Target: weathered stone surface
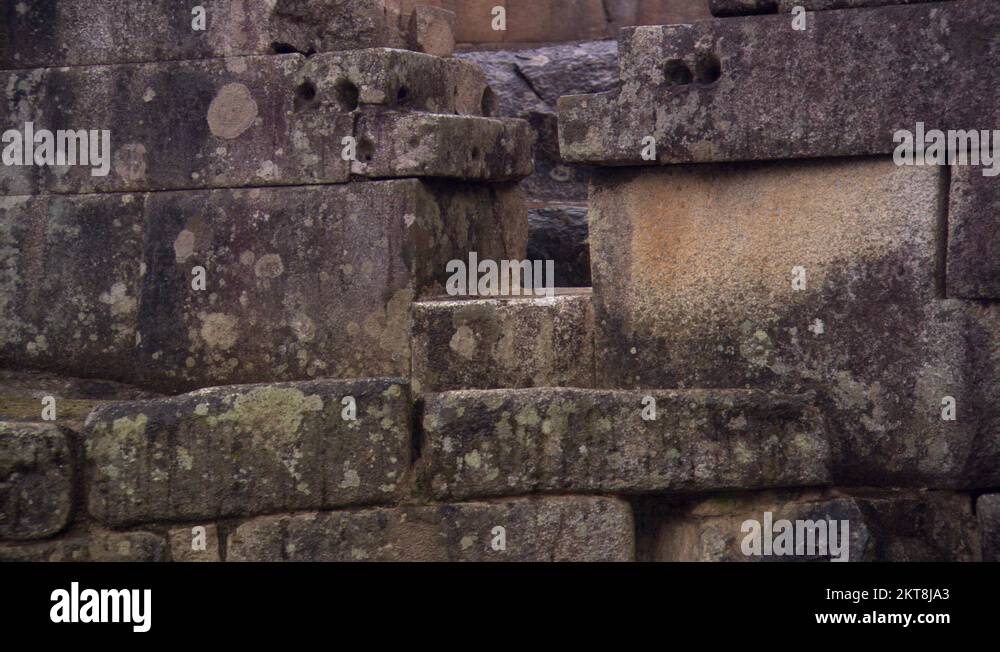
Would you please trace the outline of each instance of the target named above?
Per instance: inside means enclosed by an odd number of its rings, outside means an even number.
[[[305,514],[257,518],[243,524],[229,537],[227,561],[237,561],[630,561],[634,559],[634,532],[631,510],[627,504],[617,499],[592,497],[554,497],[490,502],[474,502],[422,507]],[[493,545],[500,533],[498,527],[503,529],[506,547],[497,551]]]
[[[891,5],[914,4],[938,0],[709,0],[709,4],[712,15],[722,17],[762,14],[783,13],[790,13],[794,7],[799,6],[808,11],[874,7]]]
[[[398,37],[387,21],[382,0],[279,0],[272,2],[237,0],[204,0],[194,3],[183,0],[60,0],[56,2],[0,1],[0,15],[4,15],[0,41],[0,69],[13,69],[214,58],[242,55],[296,52],[306,53],[397,45]],[[195,5],[205,9],[205,30],[193,30]]]
[[[516,495],[531,492],[683,492],[825,484],[829,482],[827,433],[809,396],[787,396],[743,390],[638,391],[634,392],[543,388],[515,390],[458,391],[425,396],[422,455],[419,465],[421,482],[434,496],[443,499]],[[655,400],[656,421],[641,418],[650,396]]]
[[[528,260],[555,260],[555,284],[560,287],[588,287],[591,283],[590,256],[590,247],[588,237],[588,212],[586,206],[579,206],[555,204],[542,207],[530,208],[528,214],[529,235],[528,246]]]
[[[400,113],[359,114],[355,130],[358,141],[358,160],[351,163],[351,171],[356,174],[377,178],[396,177],[446,177],[474,180],[516,180],[531,174],[534,138],[527,124],[520,120],[399,112]]]
[[[699,22],[688,25],[650,26],[624,29],[620,38],[621,90],[596,95],[563,97],[559,100],[561,153],[569,162],[637,165],[892,153],[896,146],[892,136],[900,129],[916,130],[917,121],[937,130],[987,128],[1000,122],[999,82],[992,57],[1000,24],[993,0],[882,7],[858,11],[815,12],[810,29],[803,32],[791,29],[788,16],[758,16]],[[646,137],[655,137],[657,161],[646,161],[641,158]],[[914,58],[911,53],[931,51],[939,55]]]
[[[448,57],[452,55],[455,46],[454,31],[455,14],[451,11],[429,6],[417,6],[411,14],[407,29],[407,44],[410,49],[441,57]]]
[[[965,303],[943,300],[938,251],[945,192],[940,168],[897,166],[887,159],[680,167],[602,172],[594,181],[590,218],[597,331],[597,385],[608,387],[760,387],[796,392],[814,388],[833,425],[836,482],[973,487],[982,480],[967,469],[977,450],[996,446],[976,437],[980,388],[975,350],[985,359],[997,347],[989,317],[977,318]],[[957,421],[942,420],[943,401],[950,396],[959,404]]]
[[[127,381],[172,392],[218,384],[331,377],[403,376],[409,373],[408,311],[412,299],[442,293],[447,276],[446,263],[474,251],[493,259],[523,259],[527,233],[524,207],[517,187],[398,181],[308,187],[0,199],[0,258],[6,271],[0,281],[0,363]],[[194,268],[205,268],[206,290],[193,290]]]
[[[221,560],[219,535],[217,526],[213,524],[178,528],[170,530],[169,535],[172,562],[216,562]]]
[[[32,539],[46,537],[63,529],[69,521],[73,499],[74,458],[72,444],[64,431],[53,424],[34,424],[3,421],[0,425],[0,539]]]
[[[436,392],[458,389],[486,389],[553,386],[590,387],[593,382],[593,316],[589,291],[561,293],[551,298],[528,298],[430,301],[414,303],[413,316],[413,377],[415,391]]]
[[[1000,494],[987,494],[979,497],[976,502],[976,512],[978,517],[980,530],[983,561],[1000,562]]]
[[[658,527],[655,554],[655,561],[792,561],[829,559],[832,555],[820,556],[817,548],[809,549],[809,538],[793,534],[794,543],[803,542],[802,555],[746,555],[741,547],[750,530],[741,528],[745,520],[755,520],[762,528],[768,513],[772,524],[784,519],[790,521],[836,522],[836,558],[848,561],[976,561],[980,560],[979,541],[969,495],[935,492],[859,492],[826,491],[768,493],[709,499],[681,506],[664,516]],[[843,521],[847,521],[848,540],[844,542]],[[846,545],[846,552],[840,553],[841,542]]]
[[[975,299],[1000,299],[1000,180],[996,177],[985,177],[977,167],[953,166],[952,171],[948,218],[947,282],[948,297]]]
[[[143,562],[168,561],[168,547],[162,536],[148,532],[113,532],[101,530],[94,530],[89,533],[58,540],[20,545],[0,545],[0,561],[29,562]]]
[[[22,133],[30,122],[35,130],[110,130],[110,153],[104,153],[106,176],[94,176],[95,166],[0,166],[0,196],[43,192],[76,193],[335,183],[348,181],[351,162],[343,159],[344,137],[355,136],[355,113],[358,108],[373,107],[465,114],[478,114],[489,101],[484,75],[466,62],[444,60],[424,54],[384,49],[317,55],[307,59],[297,54],[148,64],[16,71],[0,75],[0,85],[7,89],[10,128]],[[406,140],[385,142],[373,138],[369,120],[397,120],[366,115],[368,147],[379,161],[391,155],[406,156],[411,168],[429,176],[456,176],[451,159],[457,142],[435,142],[436,147],[451,144],[449,151]],[[530,144],[506,156],[530,173]],[[518,129],[508,122],[492,122],[484,134]],[[496,178],[514,177],[516,173],[505,172]],[[476,178],[483,178],[484,170],[475,170]]]
[[[597,332],[598,387],[761,387],[796,392],[814,388],[832,425],[836,482],[847,484],[895,484],[903,486],[988,487],[995,474],[976,460],[997,447],[996,416],[988,396],[996,370],[997,315],[957,301],[943,300],[939,242],[945,194],[940,168],[899,168],[887,159],[663,168],[638,174],[634,170],[608,171],[595,180],[590,219]],[[942,419],[945,398],[954,397],[958,407],[957,420]],[[805,275],[804,290],[792,284]]]
[[[89,511],[102,522],[115,526],[158,520],[195,520],[385,502],[393,497],[410,459],[410,409],[408,386],[390,378],[352,381],[318,381],[211,388],[173,398],[115,404],[95,411],[88,420],[86,434]],[[354,397],[356,420],[342,418],[345,397]]]

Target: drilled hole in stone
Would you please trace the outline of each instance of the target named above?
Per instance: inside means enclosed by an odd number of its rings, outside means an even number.
[[[367,163],[372,161],[374,148],[373,142],[366,138],[364,138],[358,143],[357,150],[357,156],[360,161]]]
[[[487,117],[491,117],[495,115],[497,108],[498,100],[491,88],[487,87],[483,92],[481,102],[481,115]]]
[[[693,75],[687,63],[680,59],[670,59],[664,65],[663,71],[666,82],[673,85],[685,85],[692,83]]]
[[[409,99],[409,89],[405,85],[399,87],[397,94],[396,100],[398,104],[402,104],[406,103]]]
[[[707,85],[716,82],[721,76],[722,72],[721,63],[718,57],[712,53],[703,53],[698,56],[696,63],[696,78],[698,83]]]
[[[359,100],[359,91],[357,86],[348,80],[342,79],[335,84],[334,89],[335,95],[337,102],[343,111],[352,111],[358,108]]]

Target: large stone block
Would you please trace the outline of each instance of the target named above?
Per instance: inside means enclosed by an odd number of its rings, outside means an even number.
[[[784,396],[747,390],[623,391],[542,388],[514,390],[459,391],[425,396],[420,466],[420,483],[435,497],[448,500],[530,493],[613,492],[617,493],[686,492],[824,484],[829,483],[827,432],[809,396]],[[648,411],[655,404],[655,420],[643,419],[654,414]]]
[[[836,559],[843,561],[977,561],[981,558],[975,520],[969,495],[935,492],[883,492],[851,493],[836,491],[791,492],[742,495],[700,501],[676,507],[662,515],[657,529],[654,559],[658,561],[791,561]],[[756,552],[751,544],[746,555],[743,545],[754,532],[753,525],[743,528],[747,520],[756,522],[762,537],[780,537],[786,526],[778,521],[789,521],[792,529],[784,533],[800,554],[784,555],[783,543],[765,555],[764,541]],[[819,547],[821,530],[828,532],[826,554]]]
[[[1,0],[0,13],[5,19],[0,29],[0,69],[14,69],[213,58],[243,55],[296,52],[309,53],[396,45],[400,37],[387,21],[383,0],[275,0],[267,2],[240,0],[202,0],[196,4],[185,0],[69,0],[47,1]],[[198,25],[195,5],[204,9],[204,30],[194,29]]]
[[[994,317],[974,315],[968,305],[943,299],[942,245],[946,190],[940,168],[896,167],[889,159],[683,167],[602,172],[593,185],[590,220],[597,332],[597,384],[606,387],[758,387],[797,391],[813,387],[833,424],[836,482],[976,487],[984,478],[969,471],[977,450],[997,446],[977,439],[977,421],[984,417],[977,374],[990,372],[986,352],[995,349]],[[948,396],[957,401],[957,420],[941,418]]]
[[[88,533],[76,535],[63,539],[19,545],[0,545],[0,561],[15,562],[145,562],[168,561],[168,545],[162,536],[149,532],[117,532],[95,529]]]
[[[982,552],[983,561],[1000,562],[1000,494],[988,494],[979,497],[976,502],[976,512],[978,517],[981,536]]]
[[[447,279],[446,263],[474,251],[493,259],[524,259],[527,220],[517,187],[398,180],[308,187],[0,199],[0,258],[6,271],[0,281],[0,358],[4,363],[114,379],[176,392],[216,384],[330,377],[409,375],[409,305],[414,298],[441,292]],[[204,268],[205,290],[194,290],[192,272]]]
[[[415,391],[436,392],[458,389],[490,389],[552,386],[591,387],[593,382],[593,316],[590,292],[565,292],[550,298],[529,298],[427,301],[413,304],[413,377]]]
[[[62,429],[50,424],[36,424],[0,421],[0,539],[34,539],[48,536],[60,531],[68,524],[73,505],[73,483],[75,468],[72,443]]]
[[[635,165],[879,154],[894,151],[896,130],[915,130],[919,121],[931,129],[986,129],[1000,122],[1000,73],[991,62],[1000,28],[1000,17],[992,0],[969,0],[845,11],[816,12],[810,16],[811,26],[805,31],[793,30],[788,16],[758,16],[697,22],[689,25],[649,26],[623,29],[620,39],[621,89],[595,95],[560,98],[560,148],[569,162]],[[656,161],[642,159],[648,136],[656,140]],[[913,53],[931,51],[936,56],[918,56]]]
[[[398,109],[463,114],[479,114],[490,101],[484,75],[471,64],[397,50],[371,49],[303,57],[296,54],[132,65],[26,70],[0,74],[10,109],[4,130],[11,129],[28,139],[28,122],[34,131],[87,130],[87,152],[103,154],[103,169],[89,156],[87,165],[55,165],[5,165],[0,168],[0,195],[109,192],[330,183],[346,182],[351,174],[350,161],[343,157],[346,137],[366,138],[368,155],[385,164],[354,172],[380,176],[462,176],[466,168],[453,165],[475,147],[488,157],[486,163],[504,165],[495,170],[480,161],[468,171],[476,178],[506,179],[531,173],[530,143],[522,144],[524,125],[510,121],[469,121],[457,116],[409,116],[407,125],[428,127],[431,139],[440,120],[467,130],[471,143],[441,137],[426,143],[392,134],[401,117],[365,114],[363,134],[355,134],[355,117],[359,109]],[[46,158],[41,141],[33,149],[35,163]],[[80,146],[66,147],[57,137],[54,156],[62,145],[67,155]],[[384,131],[393,141],[379,140]],[[505,145],[502,156],[492,151]],[[492,142],[501,132],[505,140]]]
[[[229,538],[227,561],[533,561],[630,561],[634,559],[634,529],[631,508],[622,501],[611,498],[573,497],[553,497],[492,502],[459,503],[434,506],[261,517],[241,524]]]
[[[980,170],[974,167],[952,166],[948,219],[947,284],[948,296],[971,299],[1000,299],[1000,216],[1000,178],[983,176]]]
[[[409,464],[411,444],[409,388],[391,378],[353,381],[320,381],[211,388],[173,398],[122,403],[100,408],[88,419],[86,433],[89,511],[98,519],[114,527],[158,520],[194,520],[390,502]],[[346,412],[353,402],[355,420]]]

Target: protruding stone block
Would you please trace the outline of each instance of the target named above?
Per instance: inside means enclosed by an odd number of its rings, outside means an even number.
[[[218,527],[214,524],[207,524],[198,526],[184,527],[172,529],[169,533],[172,560],[176,562],[216,562],[221,560]]]
[[[788,15],[709,20],[688,24],[627,28],[620,33],[621,89],[601,94],[563,97],[559,102],[560,149],[569,162],[638,165],[882,154],[895,151],[897,130],[917,131],[917,122],[939,130],[989,129],[1000,122],[1000,74],[992,62],[991,40],[1000,28],[1000,17],[992,0],[950,2],[882,7],[857,11],[815,12],[806,31],[793,30]],[[932,51],[940,56],[916,57],[911,53]],[[651,155],[649,137],[655,141],[655,157]]]
[[[355,174],[376,178],[397,177],[445,177],[474,180],[515,180],[531,175],[534,135],[523,120],[485,118],[418,113],[400,113],[363,114],[358,117],[356,128],[359,158],[351,163],[351,171]]]
[[[969,299],[1000,299],[1000,177],[986,177],[978,167],[952,166],[948,219],[947,280],[948,296]]]
[[[0,561],[31,562],[143,562],[166,561],[168,557],[168,545],[162,536],[149,532],[117,532],[95,529],[88,533],[58,540],[19,545],[0,545]]]
[[[423,419],[424,431],[420,475],[423,485],[437,498],[448,500],[532,493],[613,492],[685,492],[827,484],[830,478],[827,433],[810,396],[783,396],[747,390],[638,391],[634,392],[543,388],[514,390],[461,391],[426,396]]]
[[[470,250],[494,259],[524,259],[527,219],[517,187],[398,180],[325,186],[66,197],[0,198],[0,258],[8,272],[0,282],[6,302],[0,303],[0,357],[3,363],[116,379],[173,392],[211,385],[331,377],[405,376],[410,373],[409,308],[412,299],[443,292],[449,259],[466,259]]]
[[[307,53],[389,46],[395,47],[400,35],[387,21],[382,0],[277,0],[266,2],[239,0],[201,0],[195,3],[184,0],[60,0],[56,1],[2,0],[0,10],[6,21],[0,28],[0,69],[15,69],[216,58],[229,56],[296,52]]]
[[[630,561],[634,559],[634,528],[631,510],[625,502],[611,498],[571,497],[554,497],[491,502],[475,502],[419,507],[261,517],[242,524],[229,538],[227,560],[232,561],[530,561]]]
[[[320,381],[211,388],[173,398],[115,404],[93,412],[86,425],[89,511],[102,522],[116,527],[159,520],[194,520],[386,502],[393,498],[410,461],[410,407],[408,386],[390,378],[353,381]]]
[[[454,12],[430,6],[417,6],[410,16],[407,29],[407,47],[413,50],[441,57],[448,57],[452,55],[455,46],[454,31],[455,16]]]
[[[73,505],[73,480],[75,469],[72,445],[64,431],[55,425],[40,423],[36,424],[0,421],[0,539],[38,539],[57,533],[68,524]]]
[[[976,561],[980,560],[979,541],[969,495],[935,492],[857,492],[825,491],[768,493],[714,498],[680,506],[663,514],[657,529],[654,559],[658,561],[802,561],[828,560],[845,561]],[[755,543],[753,537],[758,533],[770,541]]]
[[[549,298],[528,297],[507,299],[441,300],[415,303],[413,317],[413,374],[415,389],[424,392],[437,392],[458,389],[487,389],[553,386],[590,387],[593,382],[593,316],[589,291],[568,291]]]

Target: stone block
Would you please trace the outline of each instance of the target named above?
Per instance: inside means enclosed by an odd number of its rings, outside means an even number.
[[[983,176],[980,169],[974,167],[952,166],[951,185],[949,197],[947,268],[947,292],[950,297],[970,299],[1000,299],[1000,215],[1000,178]]]
[[[221,562],[219,534],[217,526],[212,524],[198,526],[184,527],[172,529],[168,532],[170,543],[172,560],[176,562]]]
[[[18,540],[44,538],[62,530],[69,523],[73,502],[73,483],[75,470],[73,445],[65,431],[54,425],[46,423],[37,424],[3,421],[0,425],[0,539]]]
[[[430,6],[417,6],[411,14],[407,29],[407,44],[410,49],[441,57],[448,57],[452,55],[455,46],[454,31],[455,13],[450,11]]]
[[[172,398],[122,403],[100,408],[89,417],[85,435],[88,473],[87,493],[90,514],[111,527],[162,520],[196,520],[352,505],[380,504],[393,499],[411,458],[409,387],[390,378],[352,381],[316,381],[211,388]],[[349,418],[352,403],[355,419]]]
[[[930,2],[936,0],[709,0],[709,7],[712,15],[720,17],[742,16],[759,14],[790,13],[795,6],[803,7],[807,12],[840,9],[851,9]]]
[[[15,562],[145,562],[168,561],[168,547],[163,537],[152,532],[116,532],[96,529],[88,533],[57,540],[18,545],[0,545],[0,561]]]
[[[460,391],[425,396],[419,477],[422,486],[435,497],[446,500],[539,493],[629,493],[718,491],[738,488],[823,485],[829,482],[829,449],[824,425],[808,396],[784,396],[748,390],[621,391],[551,388]]]
[[[529,298],[425,301],[413,304],[413,375],[415,390],[423,392],[437,392],[458,389],[486,389],[554,386],[591,387],[593,379],[593,316],[589,292],[565,292],[550,298]]]
[[[976,511],[980,529],[983,561],[994,562],[1000,562],[1000,494],[988,494],[979,497],[976,502]]]
[[[227,561],[474,561],[487,562],[506,561],[529,562],[556,561],[630,561],[634,559],[634,528],[631,510],[625,502],[611,498],[573,497],[553,497],[490,502],[474,502],[429,506],[260,517],[241,524],[229,539]]]

